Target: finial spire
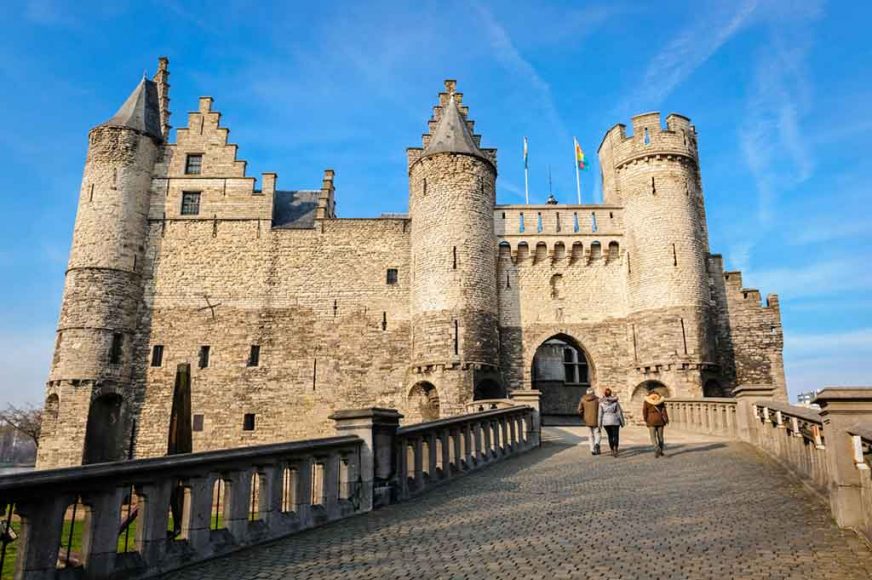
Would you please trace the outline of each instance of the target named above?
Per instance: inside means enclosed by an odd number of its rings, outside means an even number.
[[[171,114],[169,110],[169,90],[170,86],[168,82],[169,71],[168,70],[168,58],[164,56],[159,57],[158,70],[154,78],[157,88],[159,103],[159,110],[161,130],[164,139],[167,140],[169,136],[169,131],[171,127],[169,120]]]

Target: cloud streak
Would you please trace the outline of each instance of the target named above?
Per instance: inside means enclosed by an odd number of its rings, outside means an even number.
[[[710,17],[702,19],[683,31],[663,48],[650,62],[647,67],[640,85],[642,89],[621,103],[618,115],[623,116],[657,108],[670,94],[707,61],[727,42],[747,25],[759,4],[758,0],[746,0],[738,4],[738,9],[729,13],[718,13]]]
[[[562,141],[568,141],[570,137],[565,124],[555,104],[549,83],[545,81],[532,64],[524,58],[516,47],[507,31],[484,5],[480,3],[472,4],[481,19],[488,40],[497,59],[504,68],[519,77],[523,78],[538,96],[538,100],[550,124],[557,130]]]

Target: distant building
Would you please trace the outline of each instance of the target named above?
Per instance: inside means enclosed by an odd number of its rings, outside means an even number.
[[[812,402],[817,396],[820,390],[813,391],[805,392],[797,395],[797,401],[798,405],[805,406],[812,406]]]
[[[446,81],[419,147],[408,148],[409,213],[364,219],[337,217],[333,170],[326,170],[319,190],[279,190],[275,173],[264,173],[258,189],[208,97],[202,97],[171,140],[167,60],[162,58],[154,81],[143,79],[114,117],[91,130],[46,400],[40,467],[125,458],[131,445],[136,458],[166,454],[177,364],[190,363],[193,446],[198,451],[332,434],[331,411],[372,406],[398,408],[409,423],[462,413],[471,400],[504,398],[519,390],[541,389],[543,415],[574,415],[579,397],[588,388],[615,390],[632,416],[651,388],[676,397],[728,396],[736,385],[770,385],[786,400],[779,299],[743,287],[741,272],[724,272],[722,256],[710,253],[695,128],[684,115],[649,113],[633,117],[631,133],[621,123],[608,130],[598,150],[604,204],[496,205],[497,151],[482,147],[454,81]],[[390,108],[383,109],[385,131],[391,131]]]

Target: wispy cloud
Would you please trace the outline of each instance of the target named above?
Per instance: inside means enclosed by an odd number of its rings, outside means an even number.
[[[867,268],[868,261],[866,256],[855,254],[833,259],[819,259],[797,267],[785,267],[759,271],[749,270],[745,272],[744,280],[748,286],[760,288],[763,292],[777,290],[783,297],[794,299],[822,296],[834,296],[846,292],[872,292],[872,272]]]
[[[785,360],[790,388],[794,394],[827,386],[872,386],[872,371],[867,363],[872,356],[872,328],[861,328],[838,333],[801,334],[797,333],[785,334]]]
[[[503,67],[519,77],[524,79],[533,93],[537,95],[539,103],[553,128],[558,132],[561,140],[568,141],[569,133],[563,120],[555,104],[550,86],[531,63],[525,59],[516,47],[507,31],[483,3],[477,2],[473,5],[483,24],[487,38],[496,57]]]
[[[801,123],[811,104],[811,87],[805,75],[805,60],[812,43],[811,24],[819,14],[819,3],[815,0],[802,3],[790,3],[791,14],[784,18],[785,7],[769,12],[770,40],[759,50],[755,65],[752,87],[739,133],[740,146],[758,193],[757,219],[762,226],[770,225],[776,212],[779,192],[807,180],[813,173],[812,157],[806,149]]]
[[[759,0],[743,0],[736,8],[729,11],[720,11],[702,18],[680,33],[654,56],[646,68],[639,91],[632,94],[618,106],[618,115],[623,116],[641,111],[654,109],[679,86],[718,51],[723,45],[748,24],[758,5]]]

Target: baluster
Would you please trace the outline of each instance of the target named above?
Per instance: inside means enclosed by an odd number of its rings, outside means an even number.
[[[338,451],[332,451],[325,460],[323,476],[324,478],[323,488],[324,494],[323,504],[329,521],[338,518],[340,514],[339,507],[339,475],[340,471],[339,467],[340,457]]]
[[[225,490],[224,524],[237,543],[244,543],[247,538],[251,491],[251,482],[253,470],[236,470],[228,473],[225,478],[226,492]]]
[[[308,455],[300,459],[297,464],[296,477],[296,486],[295,497],[298,504],[296,509],[301,529],[307,528],[312,526],[314,517],[311,503],[312,489],[312,473],[313,457]]]
[[[423,468],[423,438],[420,436],[416,436],[413,442],[414,452],[414,490],[417,491],[424,487]]]
[[[428,444],[427,446],[428,450],[428,456],[424,458],[428,465],[428,478],[430,482],[438,480],[437,467],[437,458],[438,458],[436,441],[437,437],[435,431],[431,431],[426,436]]]
[[[59,495],[52,497],[43,497],[18,502],[15,507],[17,513],[21,518],[21,531],[19,541],[15,578],[54,580],[57,571],[56,567],[63,526],[63,521],[67,506],[74,501],[74,496]]]
[[[93,578],[100,578],[108,576],[114,569],[118,540],[118,531],[122,500],[125,492],[124,488],[116,487],[103,491],[99,491],[83,494],[82,499],[83,503],[91,507],[86,517],[82,542],[82,553],[86,570],[86,577]]]
[[[440,477],[443,479],[451,478],[452,472],[451,460],[453,441],[450,428],[445,428],[440,432],[442,465]]]
[[[187,482],[190,492],[184,504],[181,532],[195,552],[202,553],[207,549],[210,541],[210,528],[214,483],[220,476],[214,477],[204,476],[189,478]]]
[[[172,479],[167,479],[147,483],[137,488],[138,496],[139,514],[137,518],[136,535],[136,544],[141,556],[148,567],[157,567],[164,556],[167,543],[168,511],[171,491],[176,482]]]
[[[483,454],[483,430],[481,421],[475,421],[472,427],[473,429],[474,455],[474,465],[477,466],[485,461]]]

